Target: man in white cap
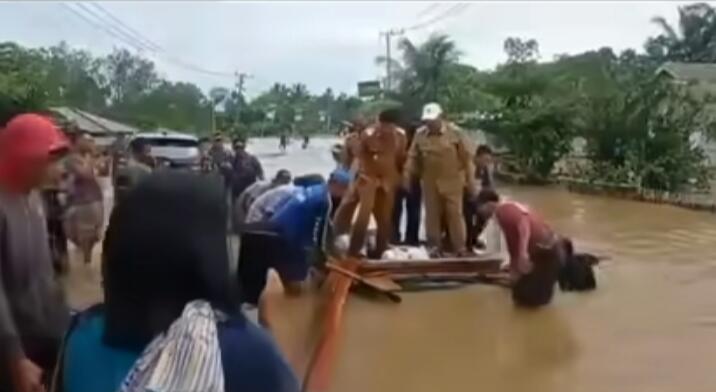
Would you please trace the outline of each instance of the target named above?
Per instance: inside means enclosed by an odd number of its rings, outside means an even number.
[[[409,189],[411,176],[417,176],[422,182],[426,216],[426,229],[427,239],[433,255],[440,255],[442,251],[442,221],[446,224],[453,252],[459,256],[467,255],[465,225],[462,212],[463,204],[463,194],[466,189],[471,196],[476,191],[472,153],[472,144],[465,134],[456,126],[444,120],[442,107],[437,102],[424,105],[422,116],[425,125],[418,130],[410,147],[404,172],[404,186]]]

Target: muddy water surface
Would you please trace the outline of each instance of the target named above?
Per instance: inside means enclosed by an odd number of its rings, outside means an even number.
[[[599,290],[588,294],[558,294],[551,306],[539,311],[514,310],[507,292],[496,287],[476,286],[440,292],[404,294],[402,305],[371,301],[351,295],[346,307],[338,358],[332,382],[332,391],[553,391],[557,392],[666,391],[710,392],[716,390],[716,216],[670,207],[573,194],[556,188],[507,187],[503,192],[539,210],[556,229],[573,237],[579,248],[611,257],[599,268]],[[287,155],[275,155],[277,141],[260,139],[252,145],[270,174],[282,166],[299,173],[314,171],[325,173],[331,165],[328,140],[314,140],[307,151],[294,146]],[[312,322],[306,314],[317,305],[315,297],[281,301],[277,309],[289,307],[276,317],[276,337],[298,369],[303,367],[304,343]],[[80,306],[98,299],[97,264],[87,267],[75,265],[68,281],[72,301]]]

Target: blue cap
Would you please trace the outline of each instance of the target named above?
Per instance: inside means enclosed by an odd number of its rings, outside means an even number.
[[[349,171],[344,169],[336,169],[330,174],[329,181],[335,181],[343,185],[349,185],[353,178],[353,174]]]

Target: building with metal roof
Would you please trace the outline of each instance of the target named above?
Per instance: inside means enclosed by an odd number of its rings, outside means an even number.
[[[68,107],[53,107],[49,109],[55,116],[60,124],[65,128],[69,130],[76,130],[90,134],[95,140],[98,145],[109,145],[121,135],[125,136],[134,134],[140,131],[138,128],[77,109]]]

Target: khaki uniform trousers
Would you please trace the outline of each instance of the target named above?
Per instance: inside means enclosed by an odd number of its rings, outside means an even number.
[[[354,182],[347,198],[341,204],[334,218],[334,226],[338,234],[346,233],[350,227],[350,236],[349,255],[358,256],[365,243],[369,223],[371,215],[375,218],[377,227],[376,234],[376,245],[375,252],[380,255],[387,249],[392,231],[392,213],[394,205],[396,185],[365,176],[360,176]],[[358,214],[351,227],[351,223],[355,210],[358,205]]]
[[[423,180],[423,196],[425,204],[426,222],[426,233],[429,246],[440,249],[442,244],[442,234],[443,222],[446,224],[453,251],[457,253],[466,251],[466,232],[465,223],[463,215],[463,191],[462,186],[448,187],[439,187],[434,181]]]

